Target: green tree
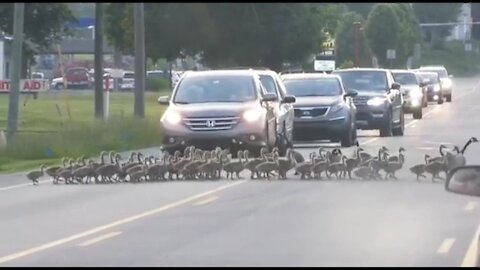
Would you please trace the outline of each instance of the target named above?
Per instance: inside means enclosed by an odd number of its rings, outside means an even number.
[[[65,3],[25,3],[24,26],[24,34],[26,41],[23,47],[23,52],[22,77],[26,77],[27,69],[27,61],[33,63],[35,50],[41,51],[48,48],[59,41],[69,31],[66,27],[66,23],[76,21],[69,8]],[[13,33],[13,3],[0,3],[0,30],[10,35]],[[34,46],[31,46],[33,42]]]
[[[365,28],[365,34],[370,48],[379,61],[380,65],[386,66],[387,62],[386,53],[388,49],[396,49],[400,41],[399,34],[401,26],[393,7],[392,4],[381,4],[376,4],[369,15],[367,21]]]
[[[396,63],[401,65],[405,63],[409,57],[413,55],[415,44],[419,43],[421,39],[421,32],[420,28],[419,23],[415,15],[413,10],[409,4],[403,3],[394,3],[393,7],[398,19],[401,26],[399,32],[399,39],[400,41],[396,47]]]
[[[441,23],[456,22],[461,10],[462,3],[413,3],[413,7],[415,14],[418,19],[420,23]],[[428,27],[426,30],[427,36],[427,40],[431,41],[432,44],[439,48],[442,48],[444,43],[445,38],[449,35],[453,27],[454,26],[437,26],[433,27]]]
[[[354,23],[359,22],[364,26],[364,21],[363,17],[359,14],[354,12],[349,12],[344,14],[336,30],[335,40],[336,44],[336,62],[339,63],[349,62],[349,61],[353,63],[355,60],[355,27]],[[361,31],[359,34],[359,38],[360,46],[359,50],[360,56],[360,66],[369,66],[370,58],[368,46],[365,36],[365,32]]]
[[[345,4],[349,11],[351,11],[360,14],[363,18],[367,18],[372,9],[375,4],[376,3],[370,2],[350,2],[352,3],[347,3]]]

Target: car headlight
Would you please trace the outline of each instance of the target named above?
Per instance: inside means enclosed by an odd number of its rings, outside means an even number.
[[[337,112],[343,109],[344,107],[342,103],[337,104],[333,105],[330,109],[330,112],[333,113]]]
[[[373,98],[367,101],[367,105],[372,106],[379,106],[384,104],[386,100],[386,98],[376,97],[374,98]]]
[[[181,115],[178,113],[174,111],[167,111],[164,115],[161,121],[165,121],[171,124],[175,125],[179,123],[182,119]]]
[[[446,79],[442,80],[442,85],[447,88],[450,88],[452,85],[452,81],[449,79]]]
[[[436,84],[433,89],[435,93],[436,92],[437,92],[441,90],[441,89],[440,85]]]
[[[422,97],[422,93],[421,90],[417,89],[413,89],[415,90],[411,90],[409,93],[409,95],[410,97],[415,99],[418,98]]]
[[[243,113],[243,118],[248,122],[254,122],[259,120],[261,115],[261,114],[259,110],[251,109],[253,110],[249,110]]]

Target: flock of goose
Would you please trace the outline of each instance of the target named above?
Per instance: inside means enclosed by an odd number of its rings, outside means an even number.
[[[218,148],[211,151],[205,151],[191,146],[187,147],[183,153],[177,151],[172,155],[163,151],[159,157],[151,156],[145,157],[140,153],[132,152],[129,159],[122,163],[120,154],[113,152],[109,153],[109,162],[105,161],[106,152],[101,153],[99,162],[81,157],[76,160],[63,158],[63,166],[55,166],[47,168],[43,164],[39,171],[33,171],[27,174],[27,178],[32,181],[34,185],[38,184],[38,179],[46,174],[52,178],[54,184],[61,182],[68,184],[90,184],[92,180],[96,183],[139,182],[143,181],[174,180],[221,179],[223,171],[228,179],[240,178],[241,172],[245,170],[250,171],[250,179],[270,179],[274,177],[285,180],[289,171],[294,170],[296,175],[300,175],[300,179],[322,179],[322,175],[329,179],[333,176],[338,179],[352,178],[352,174],[363,180],[397,178],[395,173],[402,169],[405,161],[404,148],[400,147],[397,155],[391,155],[386,147],[381,147],[376,155],[369,154],[362,148],[357,145],[352,157],[343,156],[341,149],[335,148],[331,152],[322,147],[315,152],[310,153],[309,159],[305,159],[301,154],[293,149],[288,149],[284,157],[280,157],[278,148],[273,148],[271,152],[266,148],[261,149],[259,158],[251,158],[248,150],[237,152],[237,158],[233,158],[229,150]],[[417,181],[421,177],[426,177],[424,173],[432,174],[432,182],[436,179],[442,179],[439,174],[443,171],[446,175],[451,169],[467,164],[463,153],[471,143],[479,141],[472,136],[461,150],[456,146],[450,151],[445,152],[446,146],[440,145],[440,156],[435,158],[425,154],[425,162],[411,167],[410,171],[417,176]]]

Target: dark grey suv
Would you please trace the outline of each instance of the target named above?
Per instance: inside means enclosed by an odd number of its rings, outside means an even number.
[[[357,109],[356,123],[358,128],[367,130],[378,129],[381,137],[392,136],[403,136],[405,124],[403,106],[403,97],[400,91],[400,84],[396,83],[390,70],[369,68],[351,68],[353,69],[336,70],[331,73],[338,74],[342,79],[347,91],[354,90],[358,91],[358,95],[352,99]]]
[[[291,141],[281,137],[288,134],[281,129],[292,130],[293,120],[293,108],[291,103],[295,103],[295,97],[273,93],[268,93],[262,83],[258,74],[252,70],[214,70],[212,71],[186,72],[175,88],[172,97],[160,97],[158,101],[162,104],[169,105],[161,119],[161,125],[164,133],[163,148],[170,152],[183,149],[190,144],[203,149],[212,149],[217,146],[224,148],[230,147],[234,156],[237,149],[248,149],[257,154],[261,147],[271,147],[278,146],[283,153],[288,146],[285,142]]]
[[[356,109],[351,97],[358,95],[356,91],[345,91],[340,77],[336,75],[328,75],[317,73],[282,74],[282,78],[287,89],[287,93],[296,97],[295,109],[294,132],[294,138],[297,140],[320,140],[325,139],[335,142],[341,142],[342,147],[349,147],[355,144],[357,139],[356,116]]]

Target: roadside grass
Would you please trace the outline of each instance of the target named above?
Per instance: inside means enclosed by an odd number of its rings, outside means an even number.
[[[447,69],[449,73],[457,77],[466,77],[475,75],[480,72],[480,53],[473,50],[469,52],[466,52],[463,43],[459,41],[450,41],[445,43],[445,48],[441,50],[431,48],[430,44],[425,44],[422,49],[421,65],[444,65]],[[478,44],[473,44],[473,48],[478,47]]]
[[[167,90],[159,92],[145,92],[145,119],[140,119],[133,117],[133,103],[134,97],[132,92],[120,93],[111,93],[109,120],[105,122],[94,118],[94,93],[90,91],[51,91],[40,95],[36,100],[26,96],[21,96],[20,102],[19,131],[14,141],[8,142],[7,147],[0,150],[0,172],[15,172],[33,168],[44,164],[48,165],[57,164],[62,157],[75,158],[82,156],[89,157],[96,156],[102,151],[123,151],[160,145],[162,137],[159,124],[159,119],[165,107],[158,104],[157,99],[159,95],[167,94]],[[5,130],[7,125],[8,109],[8,95],[0,95],[0,129]]]

